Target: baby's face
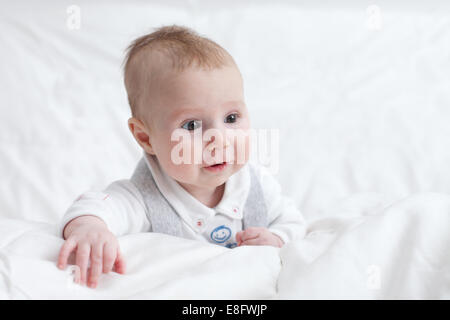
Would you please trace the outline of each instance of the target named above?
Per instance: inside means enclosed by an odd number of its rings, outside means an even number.
[[[250,121],[244,100],[243,83],[240,73],[236,67],[227,66],[220,69],[206,70],[190,68],[180,73],[174,72],[160,76],[158,80],[158,86],[153,86],[153,92],[148,93],[152,100],[152,104],[147,121],[150,127],[149,138],[153,154],[155,154],[166,173],[182,185],[186,184],[192,186],[205,188],[214,188],[222,184],[248,161],[250,136],[249,138]],[[213,163],[226,163],[220,166],[210,167]]]

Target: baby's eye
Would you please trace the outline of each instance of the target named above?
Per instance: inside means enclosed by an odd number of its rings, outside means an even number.
[[[232,114],[231,114],[227,116],[225,122],[228,123],[233,123],[237,121],[237,118],[240,116],[236,113]]]
[[[201,127],[201,121],[193,120],[191,120],[182,125],[182,129],[183,128],[190,131],[197,129],[200,127]]]

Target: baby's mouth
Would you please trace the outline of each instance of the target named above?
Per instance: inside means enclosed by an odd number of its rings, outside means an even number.
[[[218,172],[223,170],[227,166],[227,162],[221,162],[223,163],[219,163],[209,166],[205,166],[204,169],[205,169],[212,172]]]

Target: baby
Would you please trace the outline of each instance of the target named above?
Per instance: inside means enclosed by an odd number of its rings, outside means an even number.
[[[230,54],[216,43],[184,27],[166,26],[135,40],[128,48],[124,68],[125,84],[132,115],[128,122],[129,129],[144,153],[131,178],[113,182],[102,192],[85,192],[69,207],[60,224],[60,233],[65,240],[59,254],[58,267],[64,269],[71,254],[75,253],[75,262],[81,273],[80,283],[96,288],[100,274],[112,271],[125,274],[125,262],[116,237],[126,234],[142,232],[154,232],[211,243],[231,248],[248,245],[266,245],[280,247],[305,233],[304,220],[293,202],[281,194],[280,186],[264,167],[248,162],[250,121],[244,100],[243,79],[237,66]]]

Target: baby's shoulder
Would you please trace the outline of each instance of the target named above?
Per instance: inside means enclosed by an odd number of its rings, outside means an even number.
[[[136,199],[141,200],[141,193],[137,186],[130,180],[132,179],[119,179],[121,180],[116,180],[109,184],[104,191],[105,192],[116,197],[123,197]]]

